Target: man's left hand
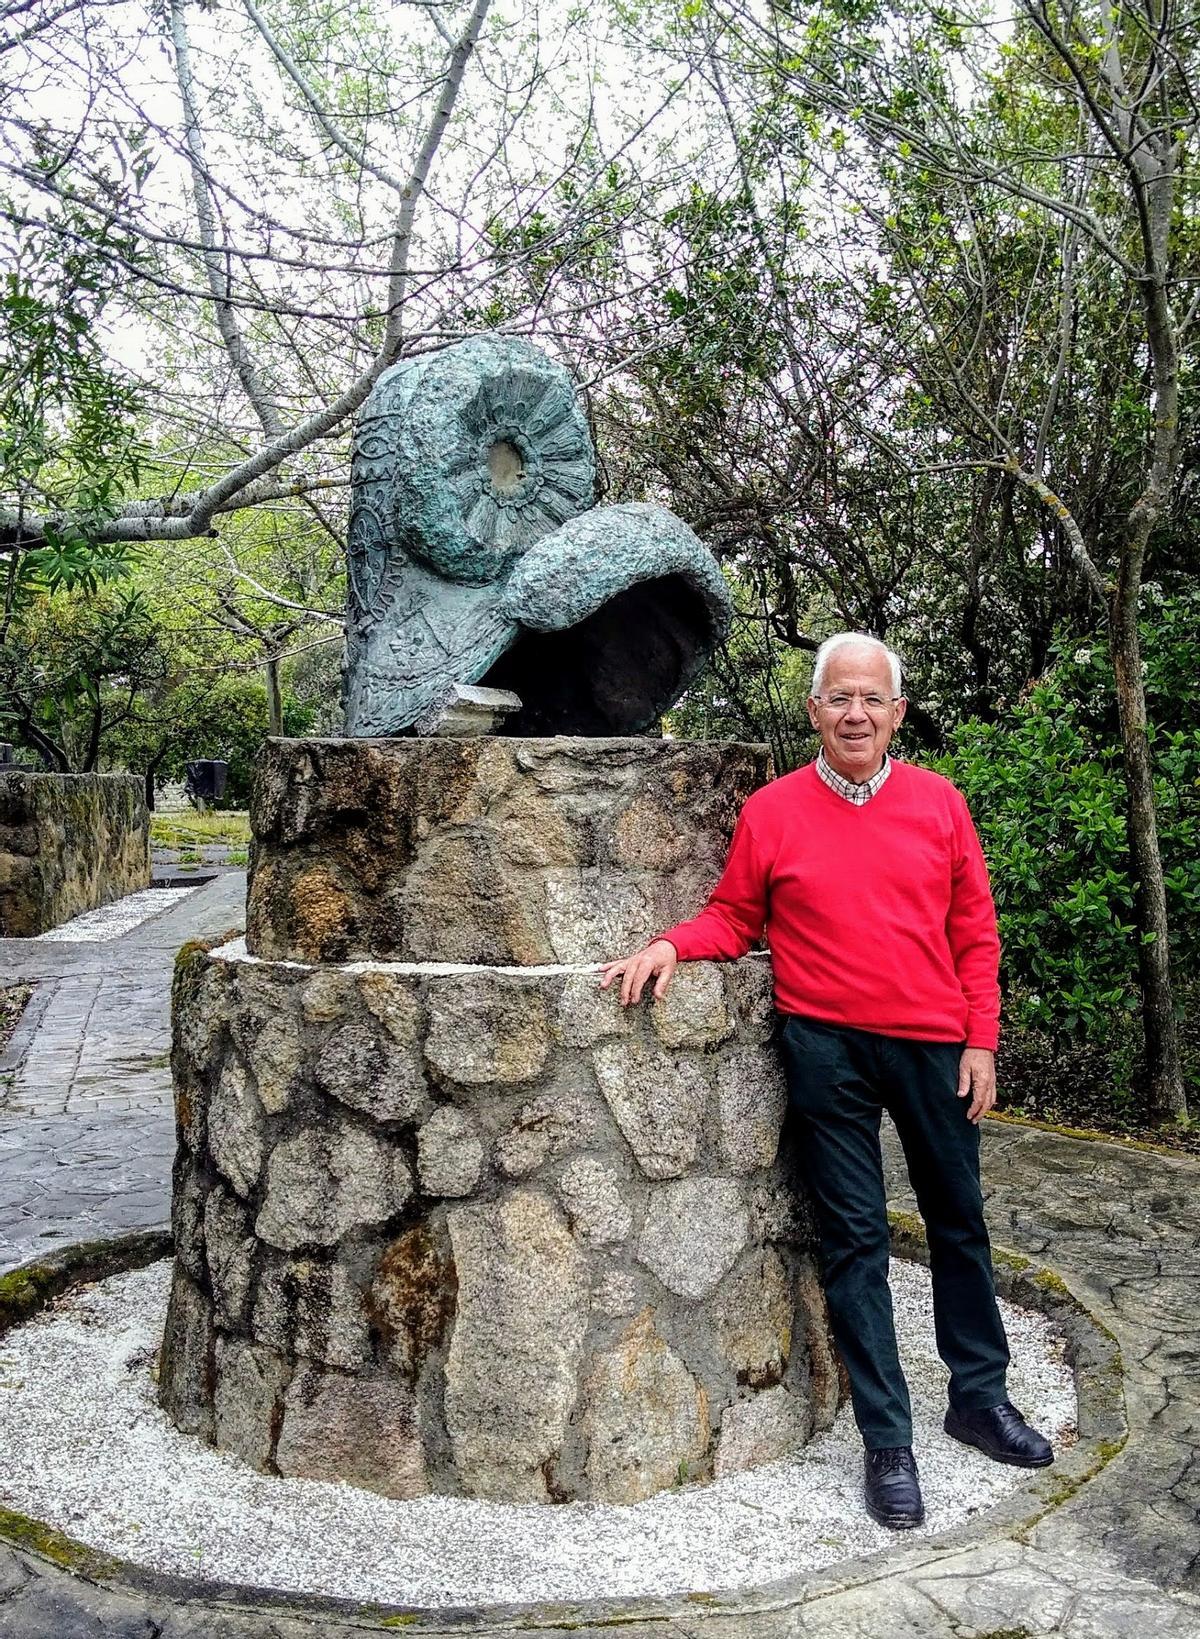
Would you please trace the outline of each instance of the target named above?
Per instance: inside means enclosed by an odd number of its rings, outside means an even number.
[[[996,1099],[995,1055],[991,1050],[967,1047],[960,1057],[958,1095],[961,1099],[971,1095],[971,1102],[967,1114],[970,1121],[976,1123],[994,1106]]]

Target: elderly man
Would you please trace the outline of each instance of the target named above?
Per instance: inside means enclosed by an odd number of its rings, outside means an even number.
[[[817,760],[752,794],[739,816],[724,874],[700,915],[669,930],[633,956],[605,965],[602,986],[621,980],[621,1002],[637,1004],[648,981],[661,999],[680,960],[737,959],[766,932],[781,1023],[781,1045],[804,1174],[816,1211],[833,1332],[849,1377],[854,1414],[865,1445],[865,1503],[872,1518],[898,1529],[924,1520],[906,1381],[899,1365],[887,1273],[890,1246],[878,1131],[885,1108],[897,1128],[929,1240],[937,1346],[950,1373],[945,1431],[1003,1463],[1039,1468],[1054,1460],[1050,1444],[1026,1423],[1006,1395],[1007,1342],[997,1307],[979,1177],[979,1121],[995,1102],[999,946],[986,866],[964,798],[945,778],[887,755],[905,711],[898,658],[877,639],[844,632],[818,650],[808,711],[822,744]]]

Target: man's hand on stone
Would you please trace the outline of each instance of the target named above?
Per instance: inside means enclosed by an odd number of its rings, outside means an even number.
[[[988,1049],[967,1047],[960,1057],[958,1095],[961,1099],[971,1095],[971,1103],[967,1112],[969,1120],[976,1123],[994,1106],[996,1099],[996,1078],[994,1053]]]
[[[601,989],[607,989],[619,976],[621,980],[620,1002],[622,1006],[640,1002],[645,985],[651,978],[655,980],[652,993],[655,1000],[659,1000],[666,994],[678,962],[678,956],[674,945],[667,940],[659,938],[631,956],[605,964],[602,970]]]

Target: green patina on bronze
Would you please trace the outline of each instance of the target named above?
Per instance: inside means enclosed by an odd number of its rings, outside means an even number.
[[[684,523],[664,508],[640,503],[594,507],[595,461],[587,420],[567,372],[526,339],[487,334],[394,365],[379,378],[358,419],[353,456],[344,706],[346,733],[359,738],[403,733],[446,698],[454,685],[479,684],[516,691],[524,706],[503,728],[513,734],[632,734],[651,726],[699,675],[731,619],[731,597],[711,553]]]

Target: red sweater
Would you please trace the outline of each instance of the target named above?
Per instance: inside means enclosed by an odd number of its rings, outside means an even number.
[[[812,763],[754,792],[740,813],[723,875],[700,915],[663,932],[683,960],[740,958],[767,932],[778,1009],[885,1035],[996,1048],[999,1017],[999,941],[986,867],[965,800],[949,781],[930,771],[894,759],[889,777],[874,797],[857,807],[828,788]]]

